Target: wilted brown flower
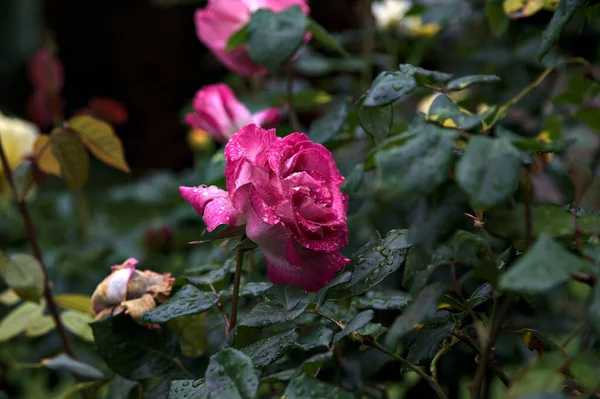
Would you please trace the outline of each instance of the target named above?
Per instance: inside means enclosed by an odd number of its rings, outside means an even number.
[[[154,308],[168,299],[175,279],[171,277],[170,273],[161,274],[148,270],[141,271],[134,269],[139,262],[134,258],[129,258],[123,264],[112,266],[112,273],[98,285],[92,296],[93,309],[97,314],[95,320],[101,319],[110,315],[124,311],[131,316],[134,320],[139,321],[143,313]]]

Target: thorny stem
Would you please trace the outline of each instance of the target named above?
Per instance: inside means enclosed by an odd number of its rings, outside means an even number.
[[[239,292],[242,270],[244,259],[245,250],[239,249],[237,254],[235,275],[234,276],[233,291],[232,304],[229,325],[227,333],[229,334],[235,326],[237,321],[237,317],[239,296]],[[242,240],[246,237],[243,235]]]
[[[291,61],[286,65],[287,89],[287,108],[291,126],[297,132],[301,132],[302,129],[300,124],[296,113],[294,107],[294,97],[293,88],[294,80],[293,65]]]
[[[29,242],[31,246],[34,256],[39,263],[43,274],[44,282],[44,291],[43,293],[48,310],[54,322],[60,337],[64,352],[72,358],[75,358],[71,344],[64,326],[60,318],[57,305],[54,300],[51,288],[51,284],[46,267],[43,261],[41,250],[39,246],[37,235],[34,227],[32,219],[25,201],[17,195],[17,190],[14,181],[12,171],[9,166],[7,157],[0,138],[0,156],[3,168],[10,188],[15,196],[16,201],[24,223]]]
[[[217,307],[221,313],[223,317],[224,321],[226,325],[226,334],[227,336],[230,330],[230,323],[228,318],[223,308],[223,303],[219,300],[217,303]],[[217,291],[216,290],[212,284],[208,284],[214,294],[218,295]]]
[[[379,350],[402,364],[406,368],[412,370],[425,380],[436,393],[440,399],[449,399],[435,379],[429,376],[427,373],[417,366],[409,362],[405,359],[393,353],[370,337],[359,336],[362,344]],[[332,322],[342,329],[345,327],[344,324],[337,320],[316,310],[311,310],[311,312]]]

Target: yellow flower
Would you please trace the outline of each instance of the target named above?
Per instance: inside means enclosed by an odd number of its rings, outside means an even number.
[[[435,23],[427,23],[423,24],[421,16],[408,16],[403,19],[401,23],[401,27],[407,31],[409,35],[417,37],[431,37],[437,34],[441,28],[439,24]]]
[[[8,117],[0,113],[0,139],[8,161],[9,169],[14,170],[28,155],[32,154],[33,145],[39,133],[38,128],[33,124],[21,119]],[[8,192],[5,181],[5,175],[3,166],[0,162],[0,194]]]

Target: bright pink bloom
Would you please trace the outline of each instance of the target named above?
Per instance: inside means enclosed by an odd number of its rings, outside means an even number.
[[[195,16],[196,29],[199,40],[207,46],[219,60],[229,69],[241,75],[246,76],[257,74],[267,74],[265,69],[251,60],[245,47],[238,48],[231,51],[225,51],[226,45],[231,35],[248,23],[252,13],[261,8],[269,9],[277,13],[296,5],[300,6],[305,14],[309,14],[308,0],[209,0],[208,5],[203,9],[197,10]]]
[[[340,187],[344,179],[341,175],[330,152],[322,145],[311,142],[304,133],[294,133],[284,138],[277,138],[274,129],[265,130],[255,125],[248,125],[235,134],[225,147],[226,166],[225,171],[228,192],[213,186],[180,187],[181,196],[191,204],[204,219],[208,230],[212,231],[220,224],[240,225],[246,224],[246,235],[258,245],[267,261],[269,278],[274,283],[280,282],[300,286],[310,291],[317,291],[331,280],[336,272],[344,268],[349,260],[338,251],[348,244],[347,227],[347,196],[341,193]]]
[[[266,128],[274,127],[279,123],[281,114],[279,109],[275,108],[271,108],[252,114],[235,96],[232,90],[226,85],[220,83],[203,87],[196,94],[193,101],[194,112],[187,114],[185,120],[190,126],[201,129],[212,135],[217,141],[224,142],[228,140],[240,129],[244,126],[253,123]]]

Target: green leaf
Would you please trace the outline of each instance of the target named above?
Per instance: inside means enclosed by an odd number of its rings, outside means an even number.
[[[440,286],[436,285],[430,285],[422,290],[415,299],[413,303],[398,317],[390,327],[385,338],[386,346],[392,350],[395,349],[398,341],[403,335],[411,331],[419,324],[430,318],[435,313],[437,306],[437,302],[441,292]]]
[[[402,292],[394,293],[388,293],[368,291],[364,297],[354,297],[351,304],[359,309],[390,310],[402,310],[407,307],[410,302],[412,302],[412,297],[410,294]]]
[[[365,326],[373,319],[374,315],[373,310],[367,310],[360,313],[353,318],[340,332],[336,333],[333,339],[334,344],[338,342],[341,339],[355,331]]]
[[[483,136],[475,136],[470,139],[467,149],[456,167],[456,177],[459,184],[469,195],[474,209],[485,209],[501,203],[510,197],[518,187],[521,169],[521,159],[519,151],[508,142],[503,140],[493,139]]]
[[[312,124],[309,133],[311,140],[321,144],[326,142],[337,134],[344,124],[348,113],[348,101],[341,101],[331,107],[327,114]]]
[[[275,13],[266,9],[260,9],[253,13],[250,21],[248,25],[248,51],[252,60],[265,67],[274,75],[282,64],[291,58],[302,45],[309,23],[306,17],[299,6],[293,6],[279,13]]]
[[[553,16],[548,25],[542,34],[542,43],[538,55],[538,60],[540,60],[549,52],[553,45],[557,42],[561,32],[578,8],[582,6],[584,0],[561,0],[558,4],[557,8]]]
[[[33,171],[33,161],[25,159],[27,160],[22,161],[13,172],[13,179],[15,187],[15,193],[17,201],[23,201],[30,191],[34,186]]]
[[[212,284],[217,291],[223,288],[225,284],[229,279],[234,270],[228,262],[224,262],[226,263],[222,266],[212,270],[207,274],[203,276],[199,277],[186,277],[185,280],[192,285],[198,287],[205,287],[208,289]]]
[[[480,114],[470,114],[462,110],[445,94],[437,95],[430,106],[428,114],[428,120],[443,126],[447,119],[451,120],[460,128],[464,130],[468,130],[481,127],[484,120],[497,111],[494,106]]]
[[[600,284],[596,283],[591,293],[587,310],[590,325],[596,334],[600,334]]]
[[[391,131],[393,120],[393,109],[391,104],[387,105],[374,107],[365,106],[363,105],[359,107],[358,114],[361,125],[365,131],[372,135],[376,144],[379,144],[387,138]]]
[[[492,34],[497,37],[501,36],[505,33],[509,26],[510,22],[504,11],[502,4],[502,0],[486,0],[485,7],[485,12]]]
[[[354,399],[354,395],[348,392],[340,390],[334,386],[305,375],[302,375],[290,381],[284,393],[285,399]]]
[[[240,296],[245,297],[252,297],[261,296],[272,287],[272,283],[258,282],[252,282],[245,284],[240,287]]]
[[[308,20],[308,31],[312,34],[313,38],[323,45],[325,47],[336,52],[345,57],[351,57],[346,51],[327,31],[327,30],[311,18],[307,18]]]
[[[90,314],[74,310],[68,310],[61,313],[60,318],[64,325],[68,330],[82,339],[89,342],[93,342],[94,339],[90,323],[93,322],[93,318]]]
[[[180,317],[170,320],[168,323],[169,328],[179,337],[179,344],[182,355],[191,358],[199,357],[207,353],[207,343],[205,319],[206,313]]]
[[[464,213],[468,208],[468,201],[465,195],[459,187],[454,184],[449,183],[443,185],[434,193],[418,201],[411,215],[411,221],[408,240],[412,245],[422,244],[431,246],[447,239],[455,229],[458,223],[464,220]]]
[[[598,133],[600,132],[600,118],[599,113],[600,113],[598,109],[590,108],[580,108],[576,115],[576,119],[577,118],[584,122],[588,125],[594,130]]]
[[[469,87],[474,84],[487,83],[493,83],[497,82],[501,80],[498,76],[492,75],[469,75],[471,76],[466,76],[455,79],[449,82],[446,87],[447,90],[456,91],[463,90]]]
[[[33,323],[42,316],[44,308],[38,304],[29,302],[25,302],[17,306],[0,321],[0,343],[9,340],[25,331],[31,323]]]
[[[568,148],[577,141],[574,139],[567,139],[555,141],[550,143],[539,141],[535,139],[528,139],[523,138],[519,139],[512,139],[511,142],[514,146],[520,150],[525,151],[539,153],[558,153],[562,152]]]
[[[85,295],[75,294],[60,294],[54,296],[55,303],[59,306],[66,309],[74,310],[95,315],[92,309],[92,302],[91,297]]]
[[[582,259],[571,253],[558,243],[553,240],[551,236],[547,234],[543,234],[527,252],[523,255],[500,277],[499,284],[501,289],[525,293],[538,293],[546,291],[557,285],[567,281],[573,273],[578,271],[586,267],[586,262]]]
[[[95,342],[98,352],[112,371],[128,379],[135,380],[141,380],[164,375],[178,367],[178,361],[175,357],[177,348],[176,341],[168,329],[154,330],[142,326],[133,321],[130,316],[122,313],[116,316],[109,317],[95,322],[91,324]]]
[[[425,86],[438,85],[443,84],[452,79],[453,75],[437,71],[428,70],[408,64],[399,64],[399,71],[414,77],[417,84],[421,86]]]
[[[84,380],[100,380],[104,378],[103,373],[94,367],[80,361],[74,359],[65,354],[60,354],[55,357],[41,360],[41,364],[46,367],[53,370],[64,370],[69,372],[75,376]]]
[[[445,342],[451,335],[452,330],[456,327],[457,323],[447,311],[440,311],[436,317],[426,322],[423,327],[419,329],[414,340],[410,344],[406,358],[411,363],[419,365],[425,365],[429,364]]]
[[[403,141],[398,146],[378,152],[375,156],[375,161],[377,165],[380,185],[393,193],[415,199],[431,193],[443,182],[447,179],[452,164],[454,143],[459,134],[457,130],[441,128],[433,124],[428,123],[418,126],[412,125],[407,133],[402,135]]]
[[[311,328],[306,334],[302,336],[296,341],[295,345],[299,348],[305,351],[308,351],[319,348],[328,348],[332,340],[333,336],[333,331],[325,326],[318,325]]]
[[[44,290],[44,275],[40,263],[32,256],[25,254],[17,254],[13,255],[9,258],[5,258],[0,252],[0,273],[8,286],[12,288],[21,299],[37,303],[42,298]]]
[[[226,348],[211,357],[209,363],[205,376],[205,383],[211,398],[249,399],[253,399],[257,393],[259,381],[252,364],[250,358],[241,352],[231,348]]]
[[[240,326],[253,327],[265,327],[286,321],[293,320],[302,314],[308,305],[308,298],[300,301],[296,307],[289,310],[283,305],[281,303],[270,301],[260,302],[253,308],[249,314],[242,318],[240,322]]]
[[[543,234],[547,234],[554,237],[566,237],[574,235],[574,225],[573,216],[570,212],[555,205],[542,205],[538,206],[532,206],[532,212],[533,238],[537,237]],[[526,240],[525,223],[525,212],[523,204],[518,204],[518,206],[512,209],[493,210],[486,213],[487,219],[485,226],[486,230],[501,237],[517,240]],[[578,219],[578,227],[584,233],[588,234],[593,232],[598,222],[594,216],[597,215],[586,215]]]
[[[170,387],[168,399],[210,399],[209,393],[205,383],[203,379],[199,379],[197,380],[175,380],[171,382]]]
[[[54,320],[51,316],[47,315],[43,315],[32,319],[28,322],[27,327],[25,331],[25,336],[29,338],[35,338],[46,334],[51,331],[55,329],[55,324]]]
[[[299,337],[295,330],[290,330],[253,343],[240,349],[240,351],[250,358],[255,367],[262,368],[267,366],[273,363],[287,353],[290,348],[292,348]]]
[[[216,305],[219,299],[218,296],[211,292],[202,292],[192,285],[188,284],[183,287],[170,299],[166,302],[151,310],[144,313],[141,320],[146,323],[165,323],[170,320],[183,316],[194,315],[202,313]]]
[[[277,283],[270,288],[264,295],[265,298],[270,301],[277,302],[285,307],[286,310],[290,311],[297,307],[307,296],[307,291],[299,287],[280,283]]]
[[[68,127],[76,132],[85,145],[96,158],[108,165],[119,170],[129,173],[130,169],[125,159],[123,146],[121,141],[109,124],[86,115],[77,115],[68,120]]]
[[[60,128],[56,128],[51,132],[52,147],[52,151],[58,161],[60,166],[61,176],[68,188],[73,190],[80,189],[84,186],[89,176],[89,156],[85,148],[81,139],[74,132]]]
[[[364,164],[360,163],[355,166],[353,170],[344,182],[341,189],[345,193],[356,193],[362,184],[365,170]]]
[[[324,364],[332,360],[333,360],[333,352],[329,351],[323,353],[319,353],[312,356],[304,361],[299,368],[300,371],[310,376],[315,374],[322,368]]]
[[[407,230],[392,230],[382,239],[373,239],[354,255],[352,264],[346,268],[350,275],[344,274],[339,275],[336,279],[340,277],[339,283],[333,281],[317,293],[317,297],[327,300],[344,298],[350,296],[356,296],[370,289],[378,284],[390,274],[399,269],[405,258],[406,250],[409,246],[406,240]],[[319,299],[317,303],[322,303]]]
[[[227,52],[241,47],[247,44],[248,40],[249,32],[248,24],[246,24],[231,35],[228,40],[225,48],[225,52]]]
[[[364,106],[373,107],[391,104],[397,100],[411,93],[416,89],[417,85],[415,78],[410,74],[400,71],[396,71],[394,72],[383,72],[377,76],[367,94],[364,102]]]

